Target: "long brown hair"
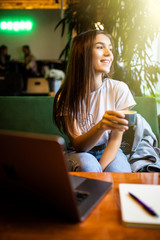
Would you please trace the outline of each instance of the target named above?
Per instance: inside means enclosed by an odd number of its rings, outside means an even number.
[[[90,30],[80,34],[73,39],[73,41],[70,54],[66,72],[66,76],[61,87],[57,93],[54,100],[53,118],[59,130],[66,132],[66,125],[63,117],[67,116],[70,120],[70,126],[67,125],[67,130],[72,132],[71,126],[73,126],[74,119],[78,123],[78,117],[81,112],[82,119],[87,113],[89,108],[91,88],[94,78],[94,70],[92,62],[92,51],[95,39],[97,34],[103,34],[107,36],[110,40],[113,46],[113,41],[110,35],[105,33],[104,31],[96,30]]]

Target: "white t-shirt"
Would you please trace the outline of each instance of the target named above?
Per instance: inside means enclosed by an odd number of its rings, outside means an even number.
[[[87,117],[86,119],[80,119],[79,117],[79,127],[82,133],[82,134],[86,132],[101,120],[106,110],[122,110],[126,108],[131,108],[136,105],[136,103],[127,85],[123,82],[106,78],[108,79],[105,79],[100,88],[95,91],[91,93],[90,108],[90,113]],[[96,144],[98,145],[103,143],[107,143],[108,141],[110,130],[106,130],[99,142]]]

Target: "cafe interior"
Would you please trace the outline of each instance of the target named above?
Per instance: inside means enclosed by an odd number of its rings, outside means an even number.
[[[58,58],[66,43],[67,34],[66,30],[63,37],[61,37],[61,29],[59,28],[55,31],[55,27],[60,20],[63,17],[66,6],[66,1],[27,1],[0,1],[1,30],[0,46],[6,45],[9,57],[8,67],[6,71],[0,70],[0,95],[17,95],[32,94],[47,95],[50,91],[49,86],[51,85],[46,80],[45,74],[47,70],[58,69],[65,73],[66,61]],[[38,79],[33,79],[28,81],[29,86],[26,85],[25,92],[23,88],[23,77],[21,73],[21,60],[23,56],[23,52],[22,49],[24,45],[28,45],[32,54],[33,54],[36,60],[37,69],[36,77]],[[13,25],[17,21],[17,27]],[[58,90],[52,87],[52,91]],[[28,23],[28,27],[25,25]]]
[[[160,239],[160,151],[159,147],[160,115],[160,42],[159,14],[160,6],[159,0],[68,0],[0,0],[0,122],[0,189],[1,193],[0,206],[0,239],[13,240],[111,240],[130,240],[134,239],[141,240],[147,239],[156,240]],[[53,120],[53,107],[55,96],[65,78],[68,58],[66,47],[68,42],[82,30],[69,29],[64,19],[70,11],[69,7],[72,8],[71,20],[80,21],[87,26],[102,30],[108,25],[108,31],[113,34],[117,41],[115,45],[120,57],[117,57],[115,72],[115,80],[121,78],[129,87],[136,103],[133,109],[139,117],[134,126],[129,127],[130,132],[124,136],[121,146],[126,155],[135,153],[138,148],[144,155],[143,159],[137,158],[139,162],[135,167],[136,160],[132,162],[133,169],[132,173],[120,172],[68,172],[68,167],[66,161],[66,146],[71,143],[66,133],[60,132]],[[31,72],[24,71],[24,61],[27,50],[30,54],[36,70]],[[83,194],[83,203],[78,208],[72,188],[76,188],[76,193]],[[147,150],[151,148],[151,154],[146,156],[142,143],[146,144]],[[144,119],[143,125],[136,131],[139,119]],[[82,18],[94,21],[92,25],[88,25]],[[133,150],[135,140],[139,141],[135,149]],[[2,55],[5,51],[6,64]],[[141,161],[145,161],[145,171]],[[78,178],[81,185],[78,191]],[[83,181],[88,181],[86,187]],[[142,44],[146,41],[144,49]],[[108,24],[106,19],[111,19]],[[154,34],[149,33],[154,29]],[[89,191],[93,190],[93,196]],[[130,29],[129,24],[133,24]],[[87,195],[89,200],[85,200]]]
[[[134,95],[138,96],[143,95],[150,96],[159,94],[154,90],[159,88],[159,74],[152,73],[150,72],[147,80],[140,80],[138,86],[138,82],[132,83],[132,79],[127,80],[124,72],[120,71],[127,63],[127,73],[129,73],[128,67],[132,69],[135,63],[128,65],[129,59],[126,64],[123,60],[127,57],[131,59],[136,55],[136,51],[140,51],[143,56],[143,46],[137,50],[138,39],[143,38],[143,35],[139,36],[137,32],[142,28],[141,26],[145,20],[145,17],[139,20],[142,21],[136,31],[136,24],[135,28],[137,43],[135,39],[133,44],[126,46],[127,49],[135,46],[135,54],[133,51],[129,57],[128,52],[122,54],[123,44],[130,41],[129,36],[123,39],[123,35],[120,31],[127,31],[125,27],[119,28],[118,23],[115,25],[114,17],[119,21],[127,21],[127,17],[123,13],[124,1],[118,1],[116,11],[121,7],[123,12],[117,13],[113,12],[113,18],[110,18],[111,23],[106,23],[107,16],[104,9],[105,9],[108,1],[104,0],[94,0],[93,3],[87,1],[71,0],[73,1],[59,0],[30,1],[26,0],[0,0],[0,13],[1,19],[0,25],[1,27],[0,32],[1,36],[0,41],[0,46],[6,46],[9,59],[8,63],[7,70],[0,69],[0,95],[7,95],[44,94],[56,92],[60,85],[61,81],[56,82],[56,90],[52,81],[46,82],[45,79],[55,74],[53,69],[58,69],[65,73],[67,61],[67,55],[61,53],[66,47],[70,31],[72,31],[72,37],[83,30],[85,20],[86,24],[85,30],[92,27],[103,30],[104,27],[116,37],[116,50],[123,56],[117,57],[117,61],[120,67],[116,68],[114,79],[120,78],[127,83]],[[23,47],[25,45],[29,46],[31,54],[35,57],[37,68],[37,73],[30,77],[39,77],[39,80],[29,80],[28,85],[24,87],[23,75],[22,60],[24,56]],[[157,26],[158,18],[158,1],[154,0],[152,4],[148,0],[144,8],[141,12],[141,4],[137,5],[137,11],[140,16],[147,11],[147,7],[153,11],[148,12],[148,19],[144,28],[146,32],[151,30],[154,25]],[[152,43],[146,42],[150,49],[145,50],[147,55],[151,56],[150,61],[155,62],[160,62],[160,37],[158,28],[155,27],[148,37]],[[79,24],[82,26],[78,33],[76,29],[76,25],[73,19],[73,29],[69,31],[66,24],[65,29],[63,24],[59,24],[65,17],[72,18],[72,14],[76,16],[75,21],[79,21]],[[139,22],[136,11],[136,3],[134,3],[130,10],[126,3],[126,12],[130,11],[133,15]],[[138,70],[139,72],[136,78],[145,78],[143,70]],[[112,11],[114,4],[109,1],[108,6],[108,11]],[[122,47],[115,32],[113,31],[118,31],[119,37],[123,42]],[[72,8],[71,13],[65,16],[68,7]],[[129,23],[128,28],[134,29],[134,23]],[[84,15],[89,14],[88,20],[83,15],[84,11]],[[127,36],[133,33],[128,30]],[[141,65],[145,61],[142,56]],[[152,23],[149,27],[147,25],[149,21]],[[121,14],[122,20],[117,17]],[[158,115],[160,110],[158,104]],[[88,24],[87,21],[93,21]],[[137,60],[136,64],[140,64]],[[88,7],[89,10],[84,9]],[[113,25],[116,26],[117,30]]]

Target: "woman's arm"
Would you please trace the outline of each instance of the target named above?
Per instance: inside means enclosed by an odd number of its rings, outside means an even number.
[[[68,131],[67,132],[73,146],[76,150],[77,151],[88,151],[95,146],[106,130],[117,130],[122,133],[126,130],[128,129],[128,121],[124,119],[124,114],[121,113],[117,111],[106,111],[101,121],[100,121],[95,125],[87,132],[83,134],[76,128],[76,124],[75,122],[73,127],[72,125],[73,132],[72,133]],[[68,118],[66,116],[65,120],[66,124],[66,129],[69,124],[71,124]]]
[[[99,162],[100,162],[102,169],[103,172],[107,166],[114,160],[117,154],[121,144],[122,140],[123,132],[118,131],[114,130],[116,131],[112,131],[110,137],[109,141],[103,153]]]

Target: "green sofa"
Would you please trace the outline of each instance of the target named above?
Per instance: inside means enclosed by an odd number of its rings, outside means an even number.
[[[30,132],[46,134],[61,135],[65,139],[66,145],[69,141],[67,136],[60,133],[56,126],[53,122],[53,118],[52,114],[53,108],[54,97],[44,96],[0,96],[0,129],[14,130],[17,131]],[[159,132],[157,112],[157,107],[156,102],[154,98],[144,97],[134,97],[137,104],[134,108],[137,112],[141,114],[148,122],[152,128],[153,131],[159,141]]]

